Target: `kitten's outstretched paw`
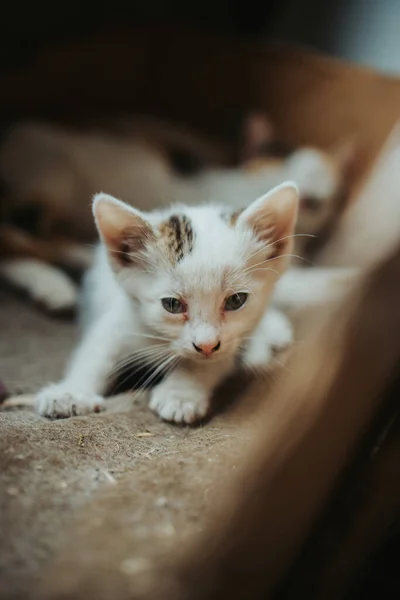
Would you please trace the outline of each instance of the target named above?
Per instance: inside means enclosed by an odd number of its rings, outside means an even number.
[[[183,424],[194,424],[206,416],[209,411],[210,407],[209,399],[202,393],[188,389],[185,390],[170,386],[167,381],[154,388],[151,394],[150,403],[150,408],[164,420],[171,422]]]
[[[71,311],[76,308],[78,299],[78,292],[73,282],[68,279],[64,274],[54,272],[51,277],[41,279],[40,284],[37,288],[32,290],[32,297],[47,310],[53,313],[59,313]]]
[[[89,395],[70,392],[63,384],[56,384],[45,387],[36,397],[36,409],[39,414],[50,419],[57,419],[89,414],[95,412],[99,412],[104,409],[104,399],[100,396],[93,394]]]
[[[248,346],[244,355],[244,364],[255,369],[263,370],[272,368],[278,364],[275,359],[284,351],[290,347],[293,341],[293,332],[291,323],[285,315],[279,311],[270,309],[263,321],[256,336],[250,339]]]
[[[275,354],[287,349],[293,343],[293,329],[291,323],[285,315],[276,311],[273,317],[269,322],[268,340],[272,351]]]

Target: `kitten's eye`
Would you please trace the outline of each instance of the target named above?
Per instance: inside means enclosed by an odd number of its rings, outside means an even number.
[[[240,292],[232,295],[226,299],[225,303],[224,308],[227,311],[235,311],[241,308],[245,303],[247,299],[248,295],[248,294],[244,292]]]
[[[186,306],[184,303],[177,299],[172,297],[167,297],[169,298],[164,298],[161,300],[163,308],[168,312],[175,314],[183,313],[186,312]]]

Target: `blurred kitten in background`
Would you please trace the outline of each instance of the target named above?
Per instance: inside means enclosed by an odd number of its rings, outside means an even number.
[[[92,264],[92,248],[88,243],[95,241],[97,237],[91,213],[91,200],[95,192],[103,190],[144,207],[153,207],[172,202],[173,180],[179,176],[183,177],[196,170],[203,161],[209,160],[216,164],[224,160],[225,149],[181,127],[150,119],[129,119],[76,128],[38,122],[23,122],[15,124],[4,133],[0,151],[0,276],[51,312],[56,313],[74,309],[77,302],[77,285],[69,275],[71,271],[79,275]]]
[[[334,227],[345,207],[348,194],[352,168],[356,155],[357,147],[353,138],[338,143],[328,150],[324,150],[311,146],[291,147],[280,140],[270,120],[262,112],[252,112],[244,121],[239,159],[246,169],[260,171],[264,170],[275,171],[280,178],[284,172],[286,178],[295,181],[300,193],[300,202],[296,232],[298,236],[295,242],[295,253],[306,258],[312,257]]]
[[[75,309],[77,302],[77,286],[70,274],[81,274],[92,262],[92,248],[89,244],[96,238],[91,212],[91,199],[96,192],[103,191],[120,198],[142,210],[150,210],[178,202],[193,205],[211,201],[227,204],[229,208],[242,209],[255,198],[286,180],[294,180],[298,185],[301,201],[297,234],[318,235],[339,211],[352,151],[350,145],[342,145],[330,152],[308,147],[289,149],[278,141],[272,125],[265,115],[255,112],[248,115],[243,123],[236,161],[230,148],[181,126],[149,118],[123,119],[94,127],[74,128],[53,124],[21,122],[8,130],[0,148],[1,207],[0,212],[0,276],[51,312],[58,313]],[[296,238],[295,254],[304,256],[311,238],[300,236]]]

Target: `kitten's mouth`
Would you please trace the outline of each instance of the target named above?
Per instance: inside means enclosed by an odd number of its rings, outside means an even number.
[[[226,357],[226,353],[222,353],[216,352],[217,353],[207,354],[208,355],[202,354],[198,354],[190,353],[190,357],[188,354],[188,358],[189,358],[193,361],[201,363],[206,362],[216,362]]]

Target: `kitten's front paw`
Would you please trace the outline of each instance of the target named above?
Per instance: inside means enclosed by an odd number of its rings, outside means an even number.
[[[208,397],[202,392],[189,389],[178,389],[174,386],[170,386],[167,381],[154,388],[151,394],[150,403],[150,408],[164,420],[171,422],[185,424],[193,424],[205,417],[209,411],[210,405]]]
[[[93,394],[79,394],[70,392],[63,384],[56,384],[45,387],[36,397],[36,408],[38,413],[43,416],[52,419],[67,418],[73,416],[84,415],[95,412],[99,412],[104,409],[104,399],[100,396]]]
[[[290,322],[284,314],[276,310],[270,309],[255,336],[251,338],[243,356],[245,365],[252,367],[254,369],[263,371],[268,368],[275,366],[276,362],[274,359],[284,351],[290,347],[293,341],[293,330]]]

